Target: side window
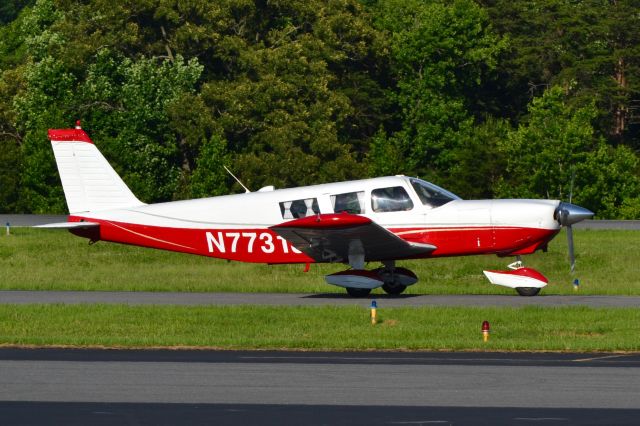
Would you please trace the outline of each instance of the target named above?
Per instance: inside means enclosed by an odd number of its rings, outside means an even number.
[[[346,212],[353,214],[360,214],[364,213],[364,190],[359,192],[355,192],[331,195],[331,201],[333,209],[335,213]]]
[[[376,189],[371,192],[371,201],[373,212],[390,212],[411,210],[413,207],[413,203],[405,189],[399,185],[395,187],[392,187]]]
[[[320,213],[318,203],[316,198],[308,198],[310,199],[305,199],[282,202],[279,203],[281,212],[283,219],[291,219],[302,218]]]

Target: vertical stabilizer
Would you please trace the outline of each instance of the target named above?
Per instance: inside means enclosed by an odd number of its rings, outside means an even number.
[[[48,131],[70,214],[126,208],[142,205],[143,203],[139,201],[107,161],[90,139],[84,130],[79,125],[74,129],[53,129]]]

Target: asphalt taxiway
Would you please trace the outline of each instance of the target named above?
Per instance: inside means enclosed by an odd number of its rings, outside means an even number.
[[[446,353],[351,352],[347,353],[319,352],[221,351],[22,349],[0,348],[0,423],[16,425],[37,424],[319,424],[370,424],[374,425],[465,424],[483,425],[508,424],[636,424],[640,411],[640,354]]]
[[[548,306],[552,307],[567,306],[614,307],[640,307],[640,296],[543,295],[534,297],[523,297],[515,295],[403,295],[396,296],[380,295],[363,298],[353,298],[341,293],[312,294],[296,293],[201,293],[179,292],[115,292],[93,291],[9,291],[0,291],[0,304],[90,304],[94,303],[140,305],[184,305],[188,306],[205,305],[277,305],[288,306],[355,305],[368,307],[373,298],[386,307],[449,306],[474,306],[478,307],[501,306],[511,307],[534,306]]]

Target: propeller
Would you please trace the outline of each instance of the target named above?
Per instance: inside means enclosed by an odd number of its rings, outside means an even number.
[[[571,273],[573,273],[575,269],[575,258],[572,225],[586,219],[591,219],[594,215],[594,213],[587,209],[573,204],[569,202],[560,202],[554,213],[554,217],[560,225],[566,227],[567,229],[568,249],[571,268]]]
[[[554,218],[558,221],[561,226],[565,226],[567,229],[568,251],[570,263],[570,270],[573,275],[575,268],[575,256],[573,234],[572,225],[586,219],[591,219],[595,214],[589,210],[579,206],[572,204],[572,199],[575,176],[575,170],[573,168],[571,178],[569,196],[569,202],[560,202],[554,213]]]

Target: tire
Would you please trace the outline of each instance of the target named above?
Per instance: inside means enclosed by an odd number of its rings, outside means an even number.
[[[385,283],[382,287],[385,292],[390,295],[398,295],[402,293],[407,287],[407,286],[399,284],[397,284]]]
[[[390,295],[396,295],[400,294],[405,291],[408,286],[400,283],[398,279],[391,281],[391,274],[386,268],[382,267],[373,270],[372,272],[376,273],[382,278],[385,283],[382,287],[385,292]],[[413,284],[417,281],[417,277],[411,270],[401,267],[396,267],[395,272],[414,279]]]
[[[521,296],[527,296],[525,297],[535,296],[540,292],[541,288],[533,287],[517,287],[516,289],[517,293]]]
[[[369,295],[371,291],[371,289],[365,288],[357,288],[347,287],[346,290],[348,294],[352,297],[359,297],[357,298],[365,297]]]

